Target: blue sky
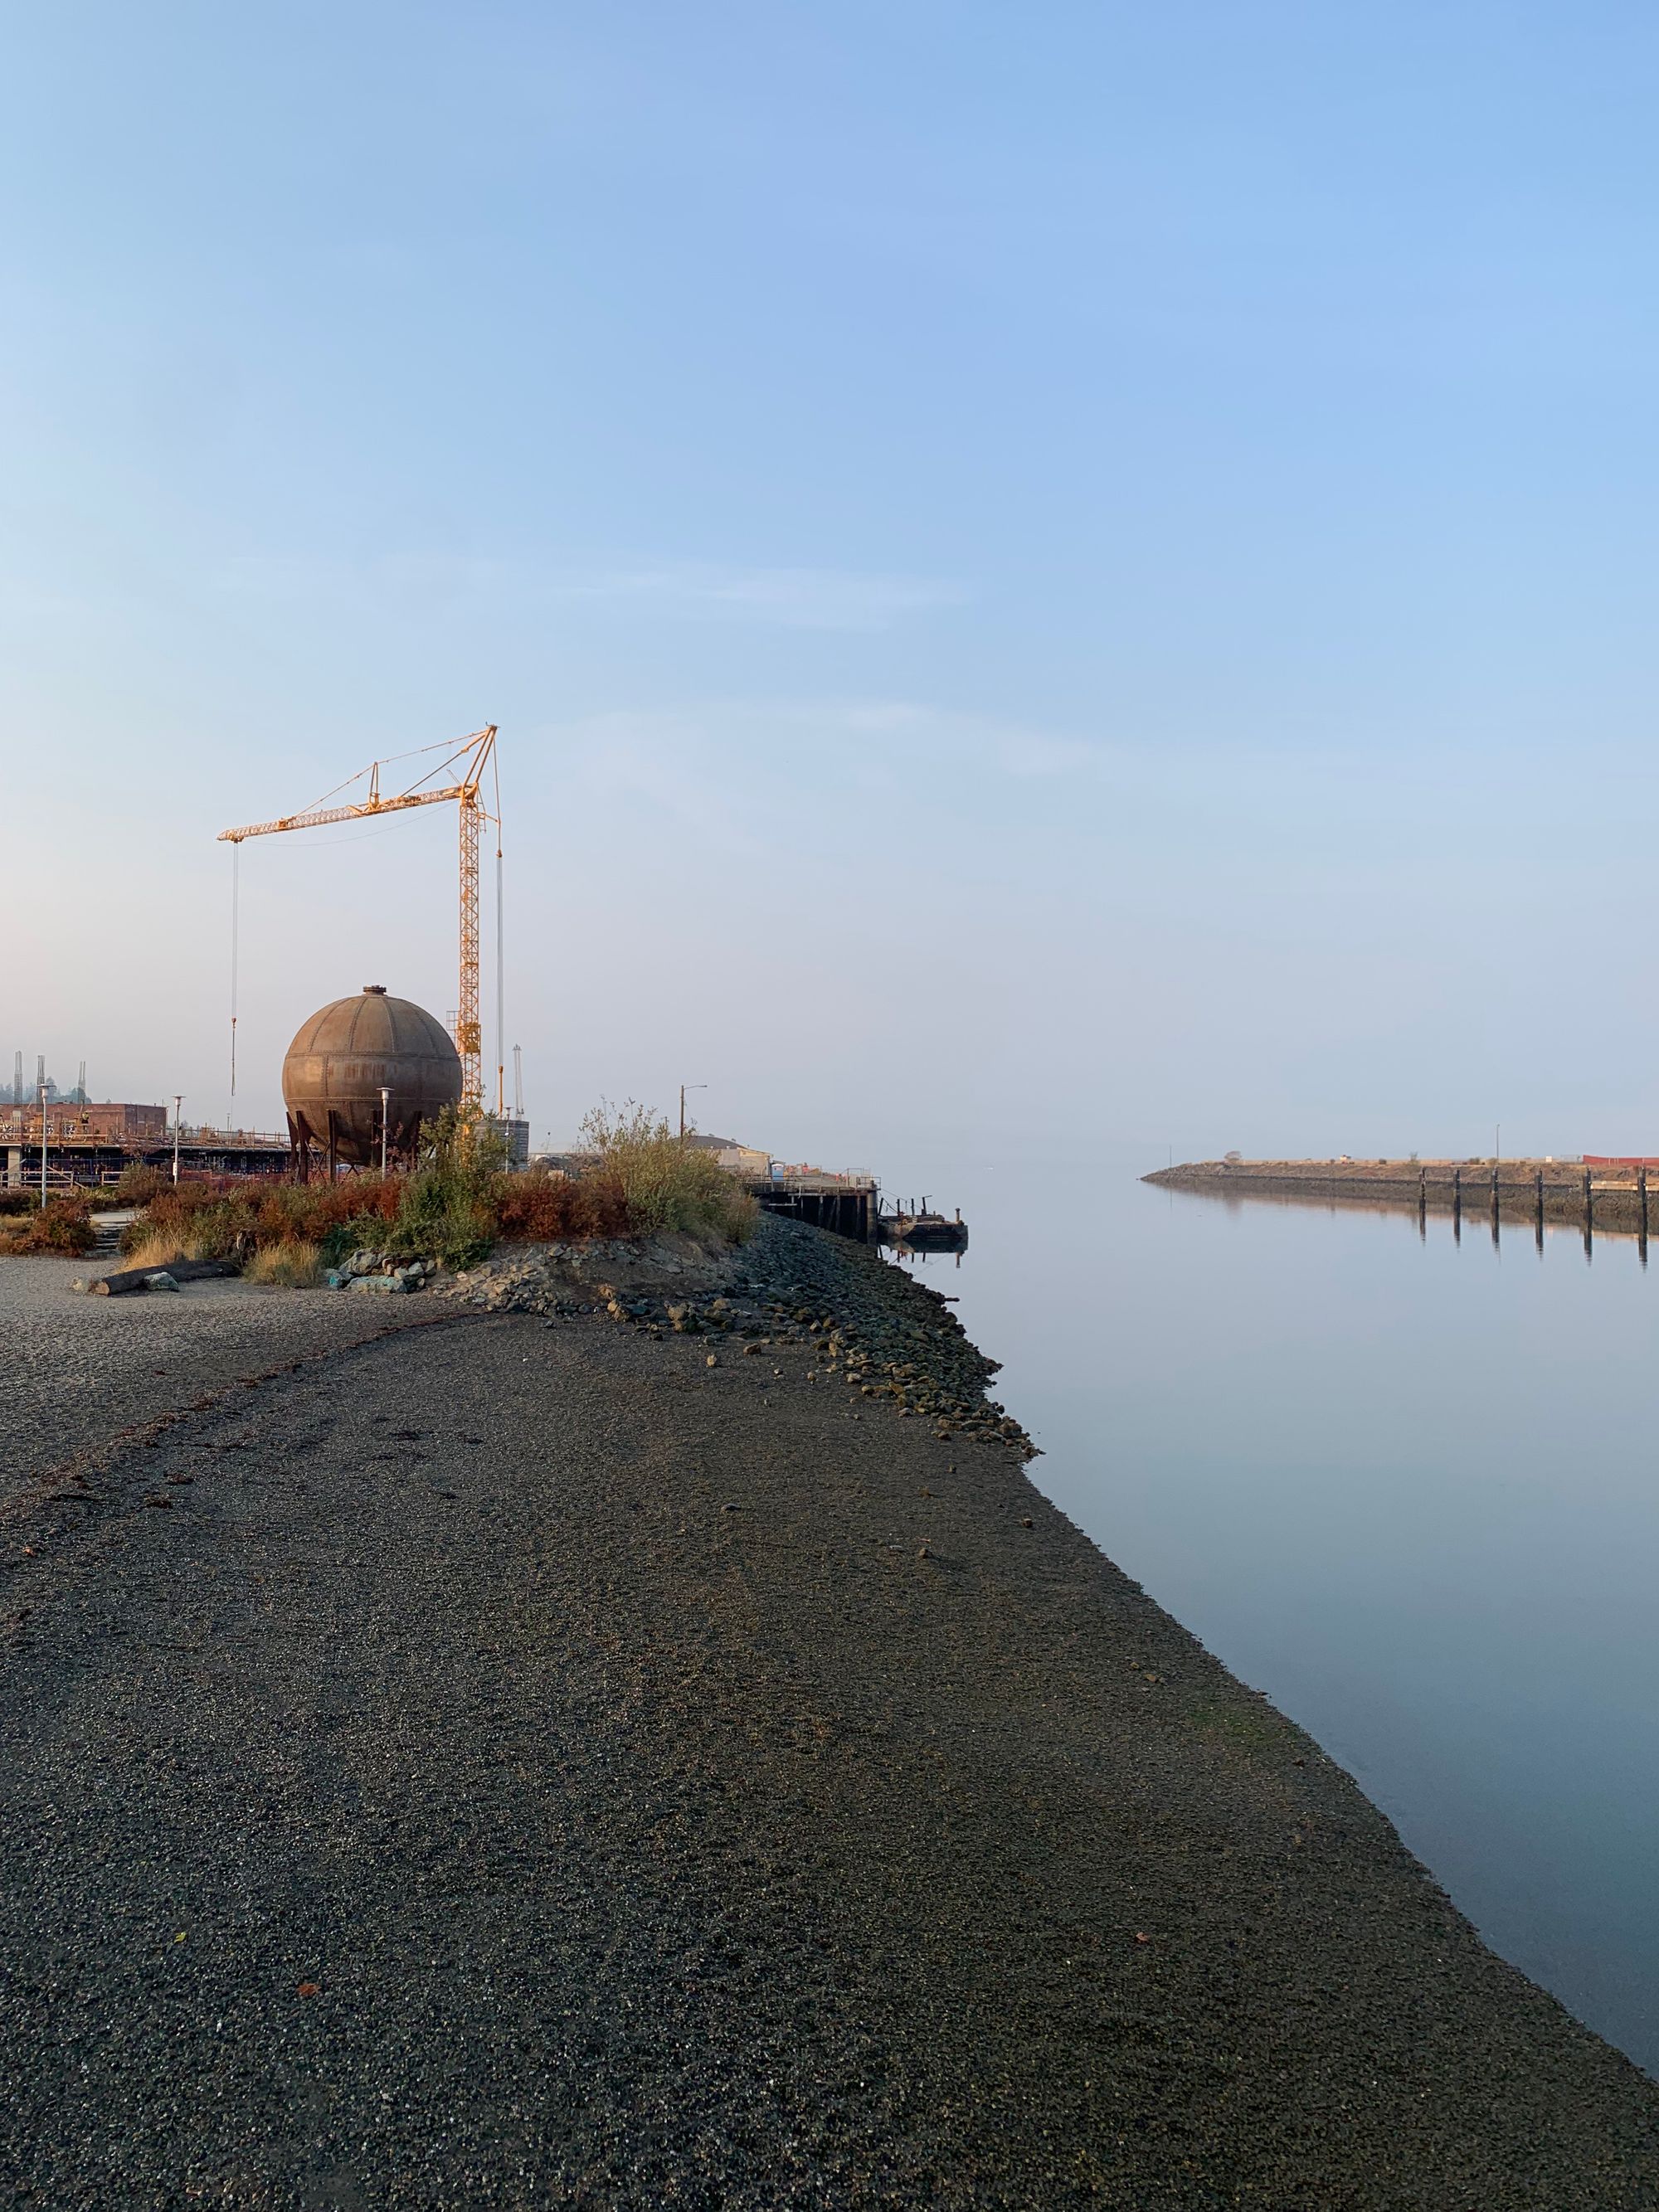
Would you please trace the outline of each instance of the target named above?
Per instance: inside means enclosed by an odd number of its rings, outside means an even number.
[[[168,6],[15,12],[0,137],[0,579],[7,933],[0,1038],[107,1092],[224,1109],[229,866],[217,830],[300,805],[371,757],[500,723],[507,817],[508,1041],[522,1042],[537,1139],[603,1094],[661,1101],[695,1079],[702,1120],[796,1155],[902,1172],[942,1150],[1069,1158],[1105,1139],[1177,1152],[1485,1149],[1659,1148],[1659,1054],[1650,1036],[1656,499],[1656,20],[1637,7],[941,6],[379,7]],[[241,1107],[271,1125],[282,1048],[313,1005],[374,979],[441,1011],[453,1004],[453,823],[434,812],[378,832],[249,845],[244,863]]]

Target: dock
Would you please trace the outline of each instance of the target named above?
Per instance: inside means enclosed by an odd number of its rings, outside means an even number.
[[[1659,1208],[1659,1158],[1587,1154],[1572,1157],[1376,1159],[1221,1160],[1182,1163],[1144,1176],[1146,1184],[1200,1193],[1233,1204],[1252,1199],[1337,1206],[1353,1205],[1448,1215],[1457,1231],[1467,1218],[1487,1219],[1495,1242],[1504,1222],[1530,1225],[1540,1247],[1546,1224],[1571,1225],[1582,1232],[1588,1250],[1596,1231],[1635,1235],[1644,1261],[1653,1212]]]
[[[763,1211],[801,1222],[867,1245],[880,1242],[878,1187],[875,1177],[815,1170],[788,1170],[745,1180],[745,1186]]]

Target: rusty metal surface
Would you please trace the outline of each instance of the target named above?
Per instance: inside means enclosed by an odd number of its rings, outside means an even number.
[[[463,1069],[454,1043],[436,1018],[410,1001],[390,996],[380,987],[367,987],[360,994],[326,1005],[301,1025],[284,1057],[283,1095],[291,1121],[325,1152],[332,1139],[341,1160],[365,1165],[379,1162],[381,1136],[381,1087],[388,1089],[389,1149],[397,1152],[412,1143],[420,1126],[461,1098]]]

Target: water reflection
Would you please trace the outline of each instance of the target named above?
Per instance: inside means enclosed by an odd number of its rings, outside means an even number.
[[[1659,1828],[1659,1485],[1652,1476],[1658,1395],[1640,1231],[1544,1216],[1528,1188],[1504,1189],[1487,1237],[1462,1238],[1462,1206],[1365,1198],[1158,1190],[1092,1162],[1056,1176],[1073,1200],[1062,1218],[980,1170],[952,1179],[975,1234],[971,1255],[890,1259],[950,1285],[969,1334],[1005,1366],[998,1389],[1045,1450],[1032,1476],[1103,1549],[1235,1669],[1302,1723],[1354,1773],[1492,1944],[1650,2069],[1659,2070],[1659,1902],[1651,1839]],[[1530,1261],[1607,1253],[1607,1266],[1513,1265],[1504,1227],[1532,1229]]]
[[[1372,1194],[1301,1193],[1234,1183],[1212,1189],[1163,1186],[1172,1196],[1233,1212],[1272,1206],[1334,1217],[1344,1213],[1408,1215],[1416,1220],[1419,1243],[1427,1243],[1431,1220],[1442,1217],[1448,1222],[1455,1246],[1462,1243],[1463,1194],[1460,1184],[1452,1184],[1449,1200],[1431,1206],[1424,1192],[1413,1198]],[[1637,1226],[1606,1223],[1597,1217],[1593,1197],[1583,1202],[1576,1224],[1547,1223],[1543,1196],[1517,1194],[1512,1186],[1500,1195],[1495,1191],[1489,1199],[1490,1240],[1493,1249],[1502,1254],[1501,1223],[1531,1221],[1536,1255],[1541,1258],[1546,1251],[1546,1227],[1559,1230],[1571,1227],[1586,1260],[1592,1260],[1598,1239],[1633,1244],[1641,1269],[1648,1267],[1649,1234],[1644,1214]]]

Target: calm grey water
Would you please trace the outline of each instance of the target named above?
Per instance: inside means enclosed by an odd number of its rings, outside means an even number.
[[[1659,1273],[1643,1273],[1632,1239],[1598,1237],[1589,1266],[1576,1230],[1548,1231],[1541,1259],[1527,1229],[1506,1229],[1498,1253],[1479,1215],[1455,1246],[1449,1219],[1364,1211],[1211,1199],[1143,1187],[1128,1162],[1093,1160],[1018,1180],[984,1169],[933,1170],[933,1186],[971,1221],[973,1247],[963,1262],[930,1261],[925,1279],[951,1293],[971,1336],[1006,1366],[998,1389],[1044,1448],[1034,1479],[1109,1555],[1248,1682],[1263,1690],[1353,1774],[1492,1945],[1650,2070],[1659,2072]]]

